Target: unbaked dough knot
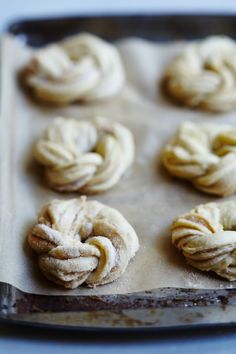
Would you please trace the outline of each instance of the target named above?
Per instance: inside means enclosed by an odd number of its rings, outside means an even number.
[[[219,275],[231,281],[236,281],[236,203],[232,201],[221,203],[211,203],[199,206],[188,213],[176,218],[172,225],[172,242],[178,249],[182,251],[188,263],[197,268],[204,271],[213,271]]]
[[[132,163],[134,158],[134,144],[131,132],[125,127],[118,123],[111,122],[102,117],[97,117],[94,122],[82,121],[78,121],[73,119],[57,118],[47,130],[44,138],[39,140],[36,146],[35,152],[35,156],[38,161],[46,167],[46,173],[47,179],[51,187],[59,191],[79,191],[85,194],[89,194],[102,192],[114,186],[120,179],[128,168]]]
[[[44,101],[56,104],[65,104],[79,100],[87,101],[104,99],[116,95],[122,88],[125,82],[125,75],[120,56],[117,50],[114,46],[95,36],[87,33],[83,33],[71,37],[55,44],[50,45],[35,52],[25,71],[24,78],[25,83],[29,86],[37,98]]]
[[[188,45],[184,51],[169,65],[164,75],[164,87],[168,95],[178,102],[187,106],[194,107],[198,107],[206,110],[222,112],[232,110],[236,108],[236,45],[234,41],[229,38],[222,36],[214,36],[201,41],[197,41]]]
[[[199,189],[205,192],[222,196],[230,195],[236,192],[236,128],[232,126],[209,124],[198,125],[191,122],[184,122],[181,126],[175,137],[168,143],[164,149],[163,156],[163,161],[165,166],[172,175],[189,180]]]
[[[67,288],[75,288],[84,283],[91,287],[93,287],[111,282],[118,278],[125,270],[130,260],[136,252],[139,246],[137,235],[133,229],[119,212],[100,203],[95,201],[86,201],[85,196],[78,199],[66,200],[54,200],[44,207],[39,216],[38,222],[33,228],[28,236],[29,244],[38,255],[39,267],[46,277],[52,281]]]

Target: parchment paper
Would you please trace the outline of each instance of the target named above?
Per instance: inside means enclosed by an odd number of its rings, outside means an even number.
[[[160,93],[158,83],[164,68],[168,63],[182,48],[184,43],[157,44],[133,38],[120,41],[117,45],[123,59],[127,74],[128,82],[122,93],[118,97],[106,102],[87,105],[74,104],[68,107],[58,108],[46,107],[32,102],[18,86],[16,78],[17,72],[26,62],[31,51],[19,41],[10,37],[4,37],[2,43],[2,90],[1,136],[0,217],[0,281],[7,282],[26,292],[53,295],[85,295],[125,293],[164,287],[203,288],[215,288],[234,287],[235,284],[218,278],[212,274],[200,272],[187,265],[181,254],[171,245],[169,228],[174,217],[189,210],[198,204],[213,201],[217,199],[194,189],[190,183],[171,177],[160,165],[160,154],[165,143],[175,132],[181,122],[188,119],[198,122],[234,123],[235,112],[219,116],[177,107],[168,102]],[[67,198],[74,197],[78,194],[59,194],[52,191],[47,187],[42,177],[42,170],[34,161],[32,155],[32,146],[41,135],[53,118],[59,115],[81,119],[89,119],[96,114],[105,115],[110,119],[120,121],[132,130],[136,145],[136,157],[134,165],[118,185],[108,192],[93,198],[120,210],[137,232],[140,242],[140,249],[123,276],[114,283],[92,289],[81,287],[72,291],[65,290],[46,280],[41,274],[38,268],[35,255],[29,248],[26,241],[27,230],[35,223],[37,214],[44,203],[53,198]]]

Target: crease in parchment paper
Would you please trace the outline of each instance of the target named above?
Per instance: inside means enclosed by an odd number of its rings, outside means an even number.
[[[88,105],[74,104],[67,107],[49,107],[37,104],[30,100],[18,85],[16,78],[18,71],[27,62],[31,51],[22,43],[8,35],[2,38],[2,74],[0,147],[1,155],[0,191],[1,195],[0,212],[0,281],[8,283],[26,292],[49,295],[91,295],[127,293],[165,287],[206,289],[231,288],[236,285],[210,274],[201,272],[187,265],[183,257],[170,243],[170,226],[174,217],[188,211],[198,204],[220,200],[195,190],[190,183],[171,177],[163,168],[160,161],[161,152],[165,143],[175,132],[180,123],[188,119],[197,122],[233,123],[235,112],[218,116],[174,106],[161,95],[158,85],[166,64],[183,48],[184,43],[157,44],[135,38],[121,40],[116,44],[124,62],[128,81],[120,95],[108,101],[93,103]],[[49,189],[42,178],[42,170],[32,158],[32,147],[36,140],[42,136],[44,130],[57,115],[79,119],[89,119],[97,115],[102,115],[125,124],[133,133],[136,147],[135,162],[124,178],[111,190],[104,194],[88,197],[100,201],[118,209],[134,227],[140,240],[140,249],[121,278],[113,283],[93,289],[82,287],[69,291],[55,285],[44,278],[37,265],[36,256],[27,246],[26,236],[29,229],[35,223],[38,212],[45,203],[53,198],[69,198],[79,196],[75,194],[59,194]]]

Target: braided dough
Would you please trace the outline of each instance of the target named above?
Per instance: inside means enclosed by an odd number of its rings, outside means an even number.
[[[203,205],[197,207],[186,214],[177,218],[173,223],[172,228],[172,242],[178,249],[182,251],[188,263],[197,268],[204,271],[213,271],[222,277],[226,278],[231,281],[236,280],[236,201],[228,201],[221,203],[210,203]]]
[[[221,196],[231,195],[236,192],[236,127],[224,125],[206,124],[198,125],[187,121],[181,125],[177,134],[165,147],[163,153],[163,162],[165,166],[172,175],[185,179],[190,180],[196,188],[205,192]]]
[[[26,69],[24,77],[24,81],[31,89],[36,98],[55,104],[66,104],[78,100],[82,100],[86,101],[103,99],[111,97],[117,94],[122,88],[125,82],[125,75],[122,63],[117,49],[112,45],[97,37],[87,33],[83,33],[71,37],[55,44],[50,45],[37,51],[33,56]]]
[[[109,283],[120,277],[125,271],[131,258],[134,256],[139,247],[137,235],[132,227],[118,211],[102,204],[96,201],[87,201],[85,196],[78,199],[64,200],[54,200],[44,207],[39,215],[37,224],[33,228],[28,237],[29,244],[38,255],[38,261],[40,269],[47,278],[52,281],[67,288],[73,289],[84,283],[91,287]]]
[[[78,121],[73,119],[57,118],[46,131],[44,138],[39,140],[35,149],[35,156],[38,161],[46,167],[46,175],[49,185],[53,188],[59,191],[78,191],[86,194],[90,194],[103,192],[112,187],[118,182],[124,173],[134,160],[134,144],[132,135],[130,131],[119,123],[111,122],[101,117],[97,117],[94,122],[82,121]]]
[[[184,51],[169,65],[164,75],[164,88],[167,94],[177,102],[184,105],[192,107],[196,107],[207,110],[222,112],[232,110],[236,108],[236,45],[234,41],[229,38],[222,36],[214,36],[201,41],[197,41],[188,45]]]

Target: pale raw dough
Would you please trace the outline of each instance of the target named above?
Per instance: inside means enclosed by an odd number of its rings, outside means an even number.
[[[104,205],[96,201],[87,201],[85,196],[80,198],[68,200],[53,200],[43,208],[38,218],[38,221],[29,234],[28,238],[29,244],[38,255],[38,260],[40,269],[48,279],[67,288],[73,289],[84,283],[91,287],[112,282],[118,278],[124,273],[129,262],[139,248],[139,243],[137,235],[132,227],[118,211],[110,207]]]
[[[51,187],[59,191],[78,191],[84,194],[91,194],[104,192],[112,187],[117,183],[134,160],[134,143],[132,134],[127,128],[118,123],[110,121],[102,117],[97,117],[93,122],[62,118],[56,118],[46,131],[44,138],[39,140],[35,149],[35,156],[38,161],[46,167],[46,177]]]
[[[56,104],[67,104],[74,101],[81,100],[85,101],[105,99],[113,96],[119,93],[125,82],[125,75],[121,59],[117,50],[114,46],[95,36],[87,33],[81,33],[54,44],[50,45],[35,52],[24,73],[23,77],[26,84],[37,98],[44,101]]]
[[[172,62],[171,62],[164,75],[164,88],[167,94],[176,101],[184,105],[192,107],[198,107],[205,110],[222,112],[232,110],[236,108],[236,42],[229,38],[224,36],[213,36],[201,41],[197,41],[186,46],[186,49]]]
[[[163,153],[163,162],[165,166],[172,175],[185,179],[190,180],[198,189],[207,193],[223,196],[230,195],[236,192],[236,129],[234,126],[210,124],[204,124],[198,125],[188,121],[181,125],[176,135],[165,147]]]
[[[197,207],[186,214],[176,218],[172,225],[172,242],[178,249],[182,251],[188,263],[197,268],[204,271],[213,271],[219,275],[231,281],[236,281],[236,201],[228,201],[221,203],[208,203]]]

